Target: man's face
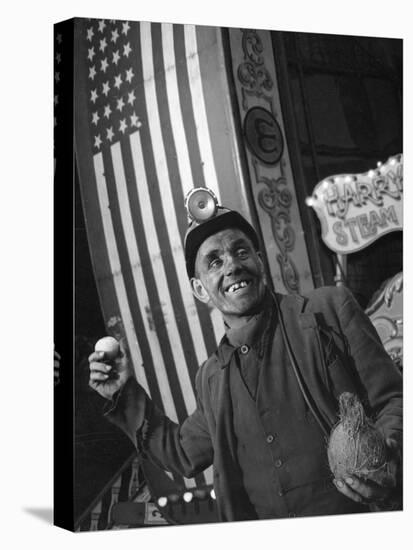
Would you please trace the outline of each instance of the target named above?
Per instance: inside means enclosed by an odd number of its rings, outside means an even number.
[[[205,303],[212,302],[221,312],[229,324],[238,318],[254,314],[262,304],[265,288],[263,264],[261,258],[248,237],[240,229],[225,229],[211,236],[204,241],[198,250],[195,265],[195,277],[191,279],[192,288],[196,297]]]

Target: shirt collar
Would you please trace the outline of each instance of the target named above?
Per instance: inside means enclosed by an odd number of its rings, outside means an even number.
[[[274,309],[273,298],[268,290],[264,301],[264,307],[262,311],[255,315],[250,319],[240,328],[232,328],[226,325],[225,329],[226,333],[221,341],[217,351],[218,358],[219,358],[223,368],[228,365],[231,360],[232,356],[236,349],[243,345],[246,345],[259,351],[258,355],[262,354],[262,347],[265,336],[274,318]]]

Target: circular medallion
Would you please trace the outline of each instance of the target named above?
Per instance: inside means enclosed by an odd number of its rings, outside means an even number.
[[[261,107],[253,107],[247,113],[244,120],[244,134],[247,145],[251,152],[263,162],[272,165],[278,163],[282,155],[284,147],[284,141],[280,126],[272,114],[267,110]]]

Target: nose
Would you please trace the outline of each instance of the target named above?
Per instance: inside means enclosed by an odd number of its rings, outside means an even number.
[[[224,265],[225,275],[228,276],[238,273],[241,268],[240,261],[240,260],[237,256],[230,254],[226,254],[224,262]]]

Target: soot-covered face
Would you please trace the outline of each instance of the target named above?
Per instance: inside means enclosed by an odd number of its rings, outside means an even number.
[[[233,228],[223,230],[209,237],[203,242],[198,251],[195,264],[195,276],[191,280],[192,289],[196,297],[204,303],[211,301],[213,305],[219,309],[230,326],[238,319],[256,313],[261,307],[265,291],[264,271],[262,260],[248,237],[241,230]]]

